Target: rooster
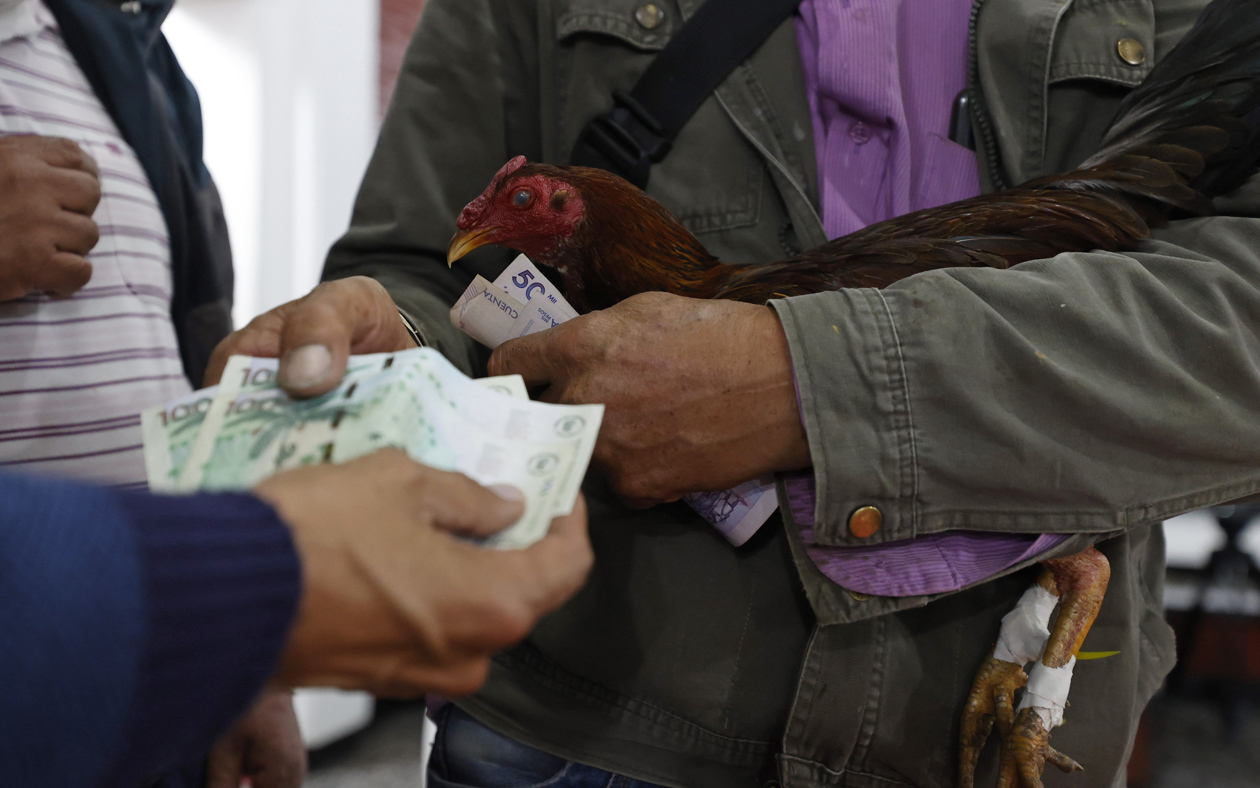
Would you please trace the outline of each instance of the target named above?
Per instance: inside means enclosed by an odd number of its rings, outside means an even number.
[[[1211,213],[1211,199],[1239,185],[1255,171],[1260,157],[1260,17],[1254,0],[1214,0],[1192,30],[1123,102],[1097,153],[1072,172],[1039,178],[1008,190],[901,216],[831,241],[798,256],[771,263],[727,263],[716,258],[667,209],[618,176],[598,169],[532,164],[517,156],[501,168],[484,192],[462,210],[447,254],[450,264],[481,244],[507,245],[560,272],[568,299],[581,312],[606,308],[642,291],[663,291],[692,298],[720,298],[754,302],[850,287],[880,288],[919,272],[942,268],[980,266],[1001,268],[1070,251],[1129,251],[1170,218]],[[1038,785],[1046,761],[1070,772],[1082,767],[1050,747],[1048,725],[1030,707],[1015,713],[1011,698],[1028,680],[1023,666],[990,655],[978,672],[963,713],[959,750],[959,786],[971,788],[978,756],[996,721],[1003,741],[1000,786]],[[1079,650],[1101,606],[1111,570],[1105,556],[1092,547],[1078,554],[1045,561],[1038,584],[1059,599],[1050,635],[1039,661],[1049,669],[1066,666]]]

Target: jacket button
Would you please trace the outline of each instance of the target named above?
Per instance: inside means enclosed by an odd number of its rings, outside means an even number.
[[[635,18],[639,25],[645,29],[650,30],[654,29],[660,25],[664,20],[665,15],[663,10],[655,4],[649,3],[638,7],[634,14]]]
[[[853,512],[848,521],[849,530],[856,538],[868,538],[877,532],[882,524],[882,513],[877,507],[868,505],[859,508]]]
[[[1126,63],[1132,66],[1137,66],[1143,64],[1146,58],[1146,52],[1142,43],[1135,39],[1126,37],[1121,39],[1117,42],[1117,52],[1120,58]]]

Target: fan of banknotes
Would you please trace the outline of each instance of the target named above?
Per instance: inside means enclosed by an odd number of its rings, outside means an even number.
[[[508,340],[554,327],[578,315],[557,289],[526,256],[520,255],[492,282],[478,275],[452,308],[450,314],[452,324],[487,347],[494,348]],[[742,545],[779,507],[773,475],[750,481],[726,491],[692,494],[684,497],[688,504],[735,545]]]
[[[297,401],[283,392],[276,382],[277,359],[232,356],[219,385],[201,390],[141,414],[149,488],[156,491],[242,490],[281,470],[313,463],[344,462],[386,447],[398,447],[416,460],[441,469],[459,471],[483,484],[507,483],[525,493],[526,510],[520,521],[488,540],[490,547],[523,548],[545,536],[552,518],[571,512],[592,454],[603,413],[603,405],[570,406],[531,402],[520,376],[469,379],[433,349],[419,348],[407,351],[351,357],[345,377],[337,388],[319,397]]]

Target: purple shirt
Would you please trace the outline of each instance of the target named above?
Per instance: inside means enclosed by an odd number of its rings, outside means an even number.
[[[799,7],[796,29],[813,123],[823,223],[828,236],[834,238],[906,213],[972,197],[980,192],[975,153],[947,139],[954,97],[966,87],[968,60],[968,24],[973,0],[804,0]],[[788,505],[812,560],[826,576],[848,589],[877,596],[909,596],[948,592],[978,582],[1061,543],[1067,535],[1026,535],[955,531],[878,545],[844,548],[819,546],[813,539],[816,499],[813,473],[800,473],[787,477]]]

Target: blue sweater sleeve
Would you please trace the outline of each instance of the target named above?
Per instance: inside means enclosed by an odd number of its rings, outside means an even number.
[[[287,529],[267,505],[244,495],[204,495],[179,498],[117,493],[70,483],[0,476],[0,677],[0,774],[18,786],[67,788],[134,785],[178,763],[199,756],[255,696],[273,668],[296,608],[300,583],[300,567]]]

